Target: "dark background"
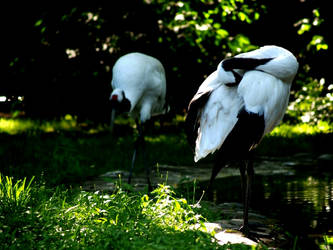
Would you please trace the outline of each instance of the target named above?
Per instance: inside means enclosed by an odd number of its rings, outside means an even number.
[[[328,87],[332,79],[330,60],[332,52],[331,19],[329,1],[292,0],[227,1],[229,3],[220,3],[216,1],[135,1],[126,0],[122,1],[98,1],[76,4],[72,2],[50,2],[40,3],[15,1],[2,6],[1,27],[2,48],[1,59],[3,72],[0,84],[0,96],[7,96],[7,103],[0,103],[0,112],[12,112],[20,109],[22,115],[29,117],[44,118],[57,118],[69,113],[83,120],[87,119],[97,122],[109,122],[108,99],[111,89],[112,67],[118,57],[129,52],[138,51],[157,57],[166,68],[167,79],[168,101],[172,109],[172,114],[184,112],[190,99],[206,76],[210,74],[224,57],[265,45],[272,44],[283,46],[295,54],[300,62],[300,69],[294,85],[291,100],[296,99],[295,94],[311,79],[325,78],[325,83],[318,96],[325,97],[329,91]],[[309,45],[315,36],[321,36],[328,47],[324,49]],[[211,24],[208,30],[199,33],[196,25]],[[300,34],[301,24],[309,24],[311,28]],[[175,17],[180,13],[185,14],[185,20],[177,21]],[[225,30],[227,34],[219,38],[218,30]],[[76,56],[70,57],[70,51],[76,51]],[[23,101],[18,100],[18,96],[23,97]],[[234,8],[228,12],[228,7]],[[321,15],[316,15],[315,10]]]

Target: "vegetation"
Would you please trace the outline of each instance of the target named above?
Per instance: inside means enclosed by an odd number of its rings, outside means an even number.
[[[161,186],[150,197],[142,193],[128,193],[121,190],[111,194],[103,193],[92,193],[79,190],[80,183],[88,179],[111,170],[126,169],[130,166],[133,138],[128,133],[133,133],[133,128],[123,125],[125,121],[118,118],[115,129],[122,133],[120,138],[112,136],[107,128],[100,127],[94,128],[85,126],[68,116],[59,121],[36,122],[31,120],[9,119],[1,119],[0,134],[1,141],[0,154],[1,159],[0,172],[3,174],[0,179],[0,216],[1,244],[12,249],[21,246],[29,248],[33,246],[37,248],[105,248],[109,247],[120,248],[125,246],[138,249],[149,246],[153,249],[170,246],[188,249],[201,248],[217,248],[216,243],[210,241],[211,235],[206,232],[202,223],[206,218],[210,221],[219,218],[204,206],[200,209],[192,207],[189,202],[195,204],[196,200],[182,192],[175,194],[169,187]],[[263,141],[258,151],[266,155],[272,155],[303,151],[311,152],[315,149],[319,153],[326,149],[320,143],[313,144],[322,134],[326,140],[330,140],[331,126],[323,122],[320,126],[300,125],[296,127],[283,124]],[[192,153],[182,131],[183,117],[178,117],[171,123],[172,129],[157,125],[146,137],[147,147],[150,152],[148,162],[153,166],[160,164],[193,165]],[[135,171],[142,171],[144,165],[139,161]],[[201,225],[198,229],[193,229],[193,225],[197,223]],[[170,132],[160,134],[163,129]],[[153,148],[163,149],[157,151]]]
[[[4,181],[0,182],[0,196],[4,197],[9,189],[17,193],[16,197],[22,197],[20,202],[12,195],[6,197],[6,206],[0,206],[0,244],[3,249],[19,249],[23,248],[34,249],[106,249],[110,248],[118,249],[240,249],[241,246],[233,245],[218,246],[216,242],[212,240],[212,235],[208,233],[203,223],[205,219],[184,199],[179,199],[174,196],[174,192],[167,186],[161,185],[153,191],[151,197],[145,194],[124,192],[121,188],[113,194],[108,194],[99,192],[91,193],[79,190],[66,189],[60,186],[51,190],[41,183],[34,182],[25,187],[19,179],[15,185],[10,178],[0,176]],[[242,246],[243,249],[250,248]]]
[[[99,248],[103,249],[111,247],[116,248],[142,249],[147,247],[151,249],[165,248],[184,249],[238,249],[242,246],[219,246],[211,240],[212,235],[206,232],[202,223],[206,220],[212,221],[218,218],[205,206],[196,209],[192,206],[196,201],[193,197],[177,191],[177,196],[169,187],[161,185],[149,196],[143,193],[130,193],[119,190],[112,194],[98,192],[94,193],[82,191],[79,186],[85,180],[114,169],[125,169],[129,167],[134,139],[127,132],[133,133],[133,128],[123,125],[125,121],[119,118],[115,127],[122,137],[113,137],[106,127],[88,128],[68,116],[60,121],[37,122],[32,120],[2,119],[0,129],[1,146],[0,151],[1,162],[0,169],[1,174],[0,183],[0,244],[6,248],[69,248],[80,249]],[[151,165],[166,164],[193,165],[192,154],[182,130],[183,118],[177,117],[168,128],[159,125],[146,136],[147,146],[150,151],[149,161]],[[258,151],[270,155],[304,151],[325,150],[323,146],[312,143],[321,135],[325,135],[326,141],[331,139],[326,137],[332,132],[332,127],[323,122],[320,126],[301,125],[297,127],[282,125],[263,141],[263,147]],[[136,171],[143,170],[143,164],[139,161]],[[170,132],[161,134],[157,132],[163,129]],[[194,224],[200,225],[197,229]]]
[[[112,135],[107,127],[88,127],[83,124],[79,125],[76,120],[67,116],[65,120],[55,121],[36,122],[32,120],[0,119],[0,137],[2,143],[0,147],[0,172],[6,175],[21,178],[35,176],[44,180],[51,186],[62,184],[77,184],[87,179],[112,170],[128,170],[131,163],[132,152],[134,148],[135,130],[131,127],[123,124],[125,120],[118,120],[115,128],[117,136]],[[287,156],[301,152],[315,154],[332,153],[331,147],[327,147],[332,137],[332,126],[324,121],[315,126],[306,124],[294,126],[283,124],[274,130],[270,135],[265,137],[257,151],[259,155]],[[155,126],[146,137],[148,154],[146,159],[149,165],[154,167],[160,164],[179,165],[193,165],[193,154],[187,142],[186,136],[182,130],[183,124],[183,119],[179,117],[169,125]],[[141,172],[144,168],[142,156],[140,153],[135,171]],[[205,162],[212,160],[208,158]]]
[[[22,182],[22,180],[18,180],[14,185],[13,183],[13,179],[14,178],[6,176],[3,180],[1,175],[0,173],[0,205],[3,210],[7,210],[9,211],[14,210],[18,207],[23,207],[28,203],[30,196],[31,187],[30,186],[33,179],[32,177],[31,179],[27,186],[26,185],[26,178],[24,178]]]

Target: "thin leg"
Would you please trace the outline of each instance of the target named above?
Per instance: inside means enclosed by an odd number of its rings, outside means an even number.
[[[139,135],[134,144],[134,150],[132,158],[131,166],[129,175],[128,180],[128,184],[132,183],[131,182],[132,175],[134,167],[136,160],[137,152],[139,148],[142,143],[141,141],[144,139],[143,136],[142,130],[140,125],[137,119],[136,122]]]
[[[144,139],[145,130],[146,131],[147,131],[151,129],[152,124],[152,120],[148,120],[148,121],[144,123],[144,128],[142,124],[141,131],[141,133],[139,130],[139,134],[140,132],[142,136],[141,140],[142,146],[142,150],[144,165],[146,173],[146,177],[148,186],[148,192],[150,192],[154,189],[152,189],[151,179],[150,181],[151,169],[150,164],[148,164],[146,150],[146,143]]]
[[[248,214],[250,198],[251,198],[251,188],[253,180],[254,174],[253,164],[253,160],[251,159],[247,161],[246,168],[246,182],[245,197],[244,202],[243,221],[243,225],[241,229],[242,232],[246,234],[250,234],[249,233]]]
[[[132,183],[131,182],[132,174],[136,159],[137,149],[137,147],[135,147],[132,158],[132,161],[129,175],[128,180],[128,184]]]
[[[145,144],[144,135],[143,124],[140,124],[138,120],[136,120],[137,127],[138,131],[138,137],[135,143],[135,148],[133,153],[132,162],[129,175],[128,182],[130,185],[134,166],[136,161],[137,151],[138,151],[140,147],[142,152],[144,162],[144,166],[146,171],[146,175],[148,187],[148,192],[152,191],[152,187],[150,179],[150,174],[151,170],[147,163],[146,158],[146,154],[145,150],[146,146]]]
[[[218,160],[217,160],[214,165],[212,169],[211,177],[209,182],[207,188],[206,187],[207,192],[211,191],[212,185],[216,177],[220,171],[221,169],[225,167],[225,163],[223,160],[222,162]]]
[[[150,178],[151,172],[151,168],[149,164],[147,163],[146,152],[146,143],[144,139],[144,136],[142,136],[142,149],[144,165],[146,173],[146,177],[148,186],[148,192],[151,192],[152,190],[152,186]]]
[[[241,161],[240,170],[241,186],[241,193],[242,191],[241,195],[243,204],[245,204],[246,190],[246,182],[247,184],[246,175],[246,163],[245,161]]]

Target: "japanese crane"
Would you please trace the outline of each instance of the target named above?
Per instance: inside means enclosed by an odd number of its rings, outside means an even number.
[[[161,62],[155,58],[138,52],[134,52],[121,56],[114,65],[112,71],[112,80],[111,84],[113,90],[110,96],[111,108],[111,122],[110,127],[113,128],[116,112],[127,112],[135,119],[138,131],[138,137],[135,144],[130,171],[128,179],[128,183],[131,183],[132,174],[136,159],[137,152],[140,147],[142,148],[143,156],[145,154],[144,125],[149,121],[152,116],[164,113],[165,111],[166,82],[165,71]],[[151,189],[150,174],[150,168],[146,165],[146,169],[148,188]]]
[[[222,60],[215,71],[207,77],[201,85],[189,104],[186,120],[188,140],[194,149],[195,154],[194,158],[196,162],[210,154],[216,152],[216,160],[213,166],[211,176],[207,190],[209,190],[219,171],[231,161],[240,161],[240,169],[244,208],[243,213],[243,224],[240,230],[246,234],[249,234],[248,213],[252,179],[254,175],[253,162],[253,151],[261,141],[264,135],[272,131],[275,126],[279,124],[283,117],[288,104],[291,85],[298,69],[298,62],[294,55],[283,47],[273,46],[265,46],[255,50]]]

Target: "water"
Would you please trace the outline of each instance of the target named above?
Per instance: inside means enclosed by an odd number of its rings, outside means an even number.
[[[301,248],[316,249],[319,245],[324,243],[323,240],[324,235],[333,235],[333,173],[326,170],[322,171],[319,169],[311,170],[307,167],[303,168],[300,167],[293,172],[285,174],[274,174],[268,175],[256,174],[253,186],[253,190],[250,207],[269,217],[277,219],[283,230],[291,234],[294,238],[298,240],[298,244]],[[216,203],[231,202],[241,202],[240,180],[240,176],[229,176],[231,177],[221,178],[216,180],[214,185],[215,193],[214,199]]]

